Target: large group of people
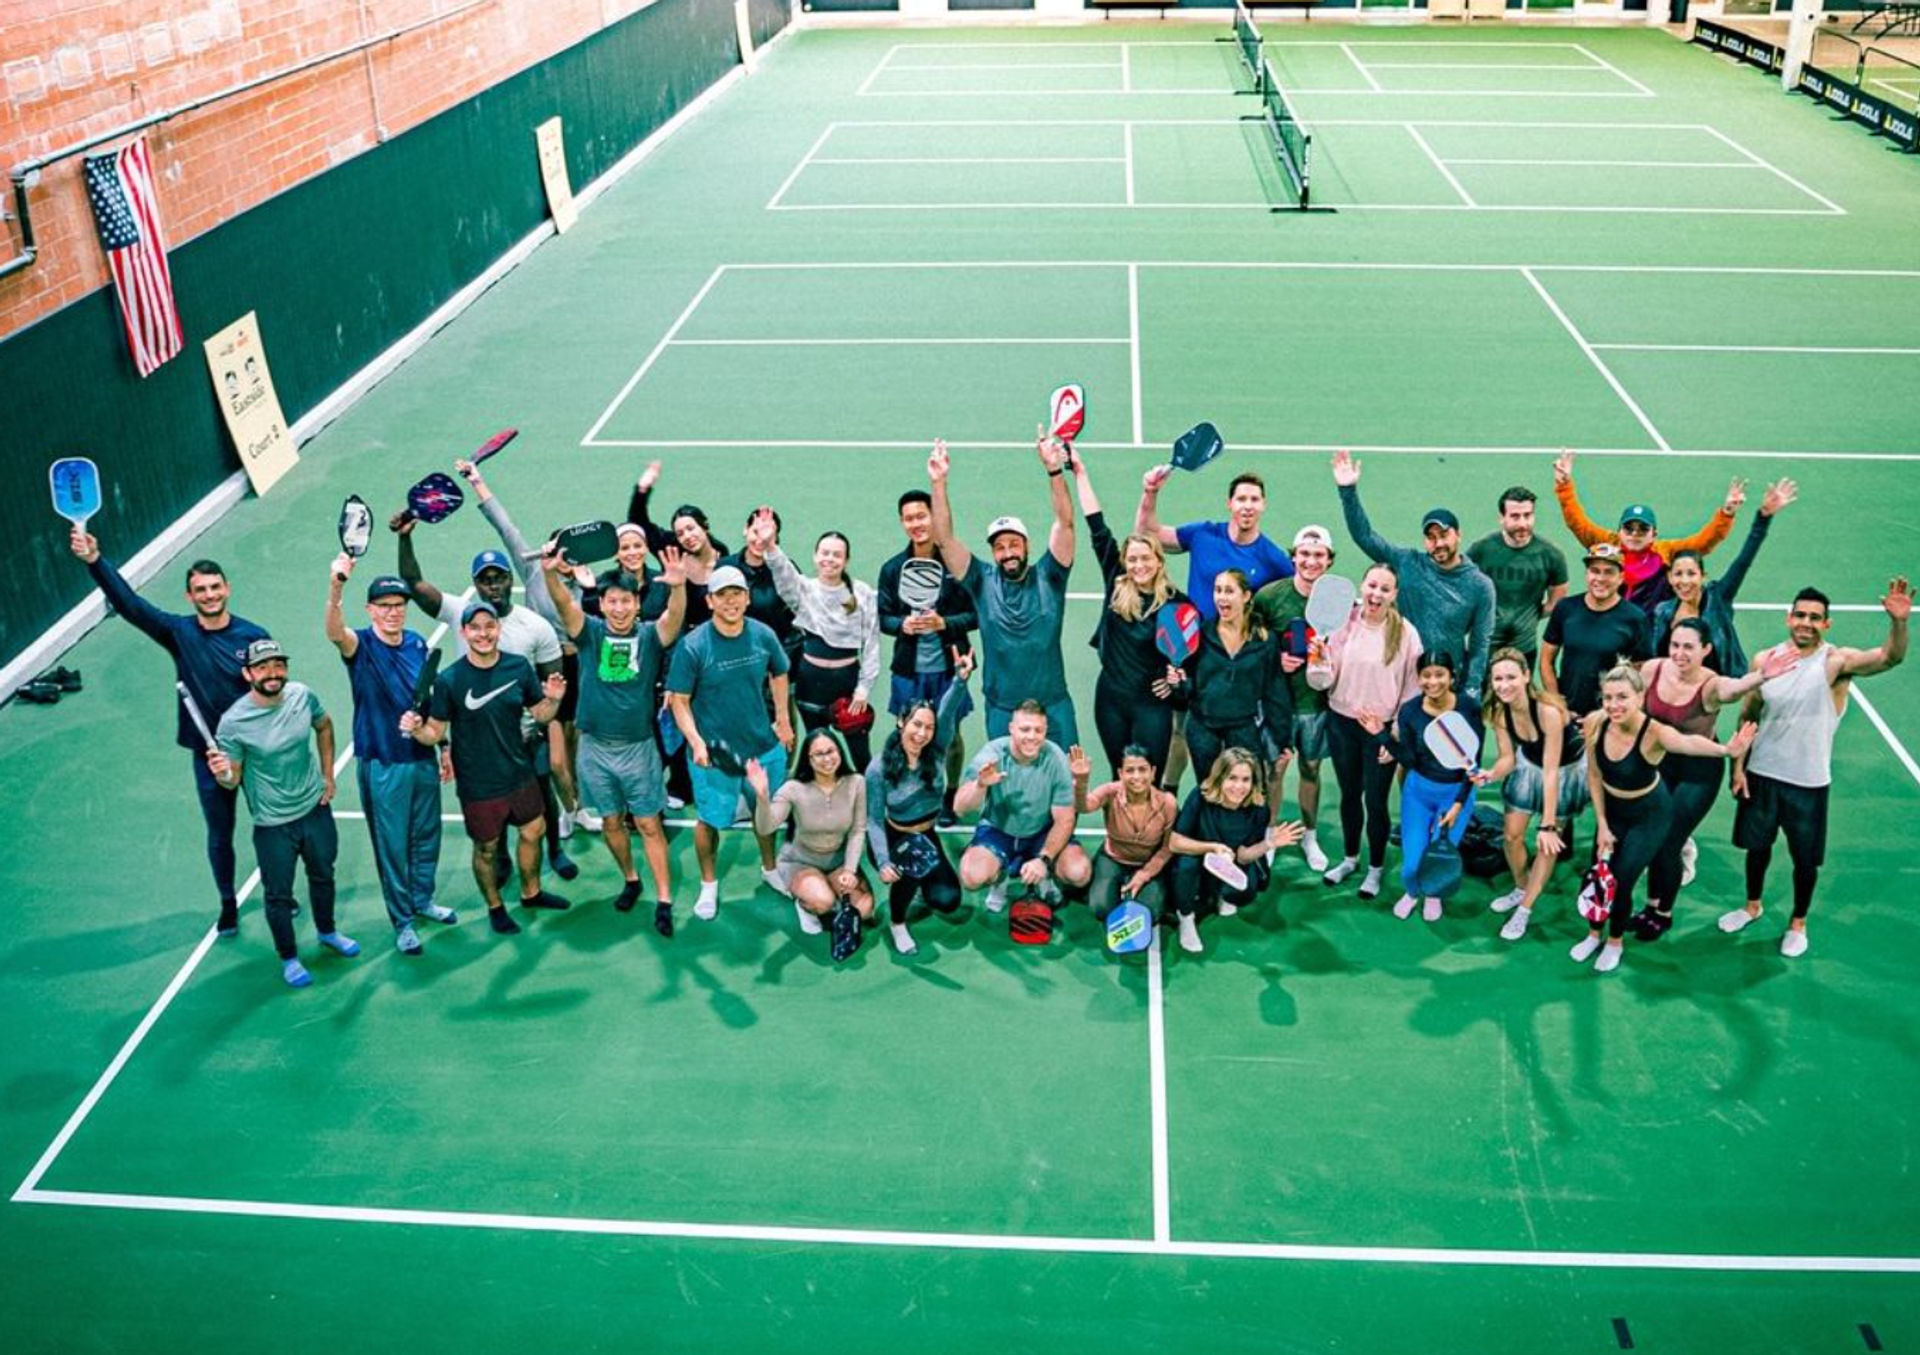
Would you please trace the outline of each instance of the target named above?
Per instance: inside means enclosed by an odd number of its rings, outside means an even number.
[[[420,955],[424,925],[458,921],[438,898],[442,783],[452,783],[492,930],[520,932],[515,910],[568,909],[542,876],[578,877],[563,843],[597,831],[622,879],[612,907],[627,913],[643,895],[634,837],[651,878],[656,932],[674,936],[676,885],[667,811],[690,810],[698,881],[692,917],[718,916],[722,833],[752,833],[764,888],[792,901],[796,926],[844,961],[881,922],[898,953],[914,954],[916,918],[959,919],[967,895],[1031,932],[1033,914],[1084,902],[1100,917],[1135,901],[1197,954],[1203,922],[1273,897],[1284,875],[1378,899],[1399,841],[1398,918],[1443,916],[1422,864],[1437,842],[1460,843],[1480,799],[1498,794],[1511,889],[1491,901],[1502,939],[1523,940],[1557,865],[1584,877],[1588,919],[1569,954],[1603,973],[1620,965],[1626,940],[1659,941],[1695,871],[1696,838],[1726,779],[1737,802],[1732,841],[1745,855],[1745,899],[1717,922],[1733,934],[1759,918],[1775,840],[1786,838],[1793,906],[1779,949],[1800,956],[1826,842],[1832,743],[1852,682],[1903,662],[1912,596],[1904,577],[1886,586],[1886,639],[1871,650],[1829,644],[1830,600],[1802,587],[1784,618],[1785,638],[1748,658],[1734,626],[1734,597],[1796,485],[1767,487],[1734,562],[1713,579],[1707,563],[1746,505],[1742,481],[1692,536],[1661,538],[1653,505],[1630,503],[1610,529],[1591,518],[1575,491],[1571,453],[1553,463],[1553,492],[1580,554],[1585,590],[1571,595],[1567,557],[1537,530],[1535,492],[1513,485],[1492,505],[1496,529],[1463,548],[1461,518],[1447,505],[1422,513],[1412,546],[1383,537],[1362,505],[1360,460],[1339,452],[1331,470],[1354,562],[1326,525],[1302,524],[1283,547],[1267,533],[1267,485],[1249,470],[1228,479],[1224,519],[1165,526],[1158,515],[1169,466],[1147,472],[1127,534],[1108,525],[1084,454],[1043,432],[1035,446],[1050,502],[1041,540],[1012,512],[992,518],[975,547],[956,525],[947,489],[955,458],[936,442],[921,486],[896,500],[905,546],[864,583],[845,533],[821,531],[807,572],[782,548],[779,512],[755,508],[730,553],[698,504],[653,517],[659,462],[640,475],[604,570],[525,540],[473,463],[455,463],[495,533],[458,591],[425,578],[408,515],[393,518],[395,566],[365,587],[366,625],[350,627],[343,610],[356,558],[330,562],[322,631],[348,669],[356,782],[395,948]],[[185,694],[176,741],[188,751],[225,938],[238,934],[237,798],[247,800],[268,926],[288,985],[311,983],[296,940],[298,870],[320,945],[348,957],[361,947],[338,929],[335,724],[278,640],[233,611],[225,570],[209,559],[188,566],[184,615],[140,598],[82,527],[70,543],[118,613],[169,650]],[[1088,630],[1099,663],[1090,725],[1107,777],[1097,777],[1069,684],[1065,645]],[[1101,585],[1098,617],[1077,626],[1067,605],[1083,520]],[[1316,586],[1346,567],[1355,602],[1325,634],[1306,623]],[[1465,768],[1433,752],[1434,723],[1481,740]],[[409,605],[446,628],[449,663],[406,623]],[[1170,650],[1165,618],[1189,603],[1198,636]],[[1321,822],[1329,761],[1338,797],[1338,852]],[[963,731],[978,685],[985,738],[970,755]],[[1592,811],[1586,852],[1574,851],[1577,820]]]

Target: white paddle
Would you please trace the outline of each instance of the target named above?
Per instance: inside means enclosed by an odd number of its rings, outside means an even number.
[[[1317,638],[1323,643],[1348,621],[1356,601],[1356,590],[1352,580],[1327,573],[1315,582],[1305,609],[1305,619]]]
[[[1467,771],[1478,767],[1481,739],[1464,715],[1456,709],[1440,715],[1428,724],[1423,737],[1425,745],[1442,767],[1452,771]]]
[[[1248,881],[1245,871],[1239,866],[1230,853],[1213,852],[1202,856],[1202,866],[1211,874],[1233,891],[1245,891]]]

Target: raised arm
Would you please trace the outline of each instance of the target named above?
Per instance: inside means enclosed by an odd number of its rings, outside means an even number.
[[[1393,562],[1397,549],[1375,531],[1361,501],[1358,487],[1362,464],[1345,449],[1337,451],[1332,461],[1333,475],[1349,534],[1368,557],[1377,562]]]
[[[345,624],[342,608],[344,587],[354,568],[355,560],[343,552],[334,561],[329,574],[329,584],[323,619],[323,630],[329,642],[333,644],[344,660],[351,660],[358,649],[358,635]]]
[[[171,651],[173,647],[172,635],[167,623],[169,614],[154,606],[136,593],[113,564],[102,556],[96,539],[76,525],[71,530],[69,539],[71,552],[86,565],[92,578],[101,589],[112,609],[144,633]]]
[[[389,519],[389,528],[397,535],[397,573],[408,586],[417,605],[432,618],[438,619],[444,607],[445,599],[443,592],[436,586],[424,579],[414,546],[413,532],[418,522],[403,512]]]
[[[639,527],[645,536],[650,550],[657,554],[666,545],[677,544],[671,532],[658,526],[650,517],[650,502],[652,490],[660,475],[662,464],[656,459],[648,465],[637,481],[628,505],[628,521]]]
[[[454,462],[454,468],[470,485],[483,515],[494,528],[525,591],[524,595],[529,608],[571,636],[574,632],[568,629],[550,589],[542,585],[541,574],[545,574],[550,584],[552,577],[541,556],[535,553],[502,504],[492,492],[474,463],[465,459]]]
[[[567,638],[576,640],[585,626],[586,614],[567,586],[566,579],[572,567],[561,550],[550,540],[543,548],[541,558],[544,592],[555,614],[556,623]],[[527,592],[532,596],[531,586]]]
[[[1049,478],[1050,500],[1054,515],[1054,521],[1049,531],[1048,550],[1063,569],[1071,569],[1075,552],[1075,514],[1073,500],[1066,483],[1066,451],[1059,441],[1048,436],[1043,425],[1036,446],[1037,454]]]
[[[658,580],[667,587],[667,607],[655,623],[656,634],[663,649],[671,649],[683,631],[687,606],[684,561],[678,547],[668,547],[661,554],[662,570]]]
[[[950,468],[950,459],[944,440],[936,440],[928,460],[933,531],[945,564],[952,574],[963,577],[969,572],[973,557],[956,533],[948,494],[947,481]]]
[[[1134,533],[1157,539],[1165,551],[1178,554],[1184,550],[1179,540],[1177,529],[1160,524],[1157,514],[1157,496],[1174,469],[1171,465],[1161,464],[1151,468],[1143,475],[1141,496],[1136,511]]]
[[[1555,492],[1565,524],[1583,547],[1616,539],[1616,533],[1607,531],[1591,519],[1578,498],[1572,474],[1574,455],[1571,451],[1564,451],[1555,461],[1553,471]]]
[[[1836,678],[1872,676],[1896,667],[1904,661],[1908,643],[1908,628],[1913,595],[1910,584],[1903,575],[1890,581],[1887,593],[1880,602],[1889,615],[1889,634],[1883,644],[1870,650],[1844,649],[1839,652]]]

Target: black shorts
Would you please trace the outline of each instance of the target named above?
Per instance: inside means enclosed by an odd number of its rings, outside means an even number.
[[[1824,863],[1830,786],[1803,787],[1747,772],[1748,797],[1738,800],[1733,832],[1733,845],[1747,851],[1770,848],[1778,833],[1785,833],[1791,857],[1796,863],[1818,867]]]
[[[562,698],[555,719],[563,724],[570,725],[574,723],[579,702],[580,680],[580,662],[578,652],[563,647],[561,659],[561,670],[566,682],[566,691]]]

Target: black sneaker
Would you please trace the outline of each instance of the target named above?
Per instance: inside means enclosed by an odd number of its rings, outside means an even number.
[[[489,916],[493,931],[499,934],[507,935],[520,933],[522,929],[504,907],[489,908]]]
[[[830,956],[837,964],[850,959],[860,948],[862,937],[862,926],[860,916],[850,904],[843,900],[836,904],[831,916],[831,938]]]
[[[534,896],[522,897],[519,901],[519,906],[529,909],[551,911],[564,911],[571,907],[571,901],[541,889]]]
[[[238,932],[238,908],[237,901],[233,899],[222,899],[220,906],[216,929],[217,935],[224,940],[234,938]]]
[[[56,704],[61,699],[62,689],[58,683],[45,678],[40,678],[28,682],[20,686],[15,693],[21,700],[36,704]]]
[[[654,915],[654,928],[663,938],[672,938],[674,931],[674,924],[671,902],[661,902],[656,904]]]
[[[614,910],[625,913],[632,910],[636,904],[642,888],[638,879],[625,882],[622,889],[613,902]]]
[[[58,684],[64,693],[73,694],[83,690],[83,678],[79,670],[62,667],[58,667],[43,675],[43,679],[52,681]]]
[[[563,850],[553,850],[549,856],[549,863],[552,870],[563,880],[571,881],[579,875],[579,867]]]
[[[1651,942],[1656,941],[1672,928],[1673,922],[1672,913],[1643,907],[1631,920],[1630,925],[1636,937],[1643,942]]]

